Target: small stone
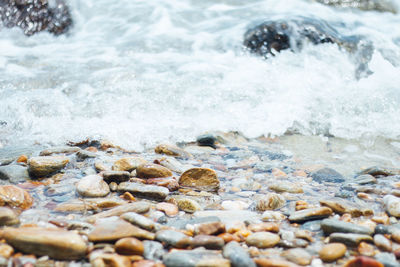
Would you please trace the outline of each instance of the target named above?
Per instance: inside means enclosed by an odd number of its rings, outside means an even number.
[[[288,261],[279,259],[271,258],[258,258],[254,259],[254,261],[257,265],[259,267],[298,267],[298,265]]]
[[[145,240],[144,242],[143,240],[144,250],[143,256],[147,259],[156,261],[162,259],[162,257],[166,252],[163,247],[163,246],[160,242],[154,241]]]
[[[149,260],[138,260],[140,261],[136,261],[130,266],[135,267],[165,267],[165,265],[161,263]]]
[[[136,170],[137,177],[142,178],[159,178],[168,177],[172,176],[172,172],[168,169],[167,168],[157,164],[146,163],[148,164],[142,164],[137,167]]]
[[[94,267],[102,267],[106,266],[119,267],[124,267],[131,266],[131,262],[129,258],[129,257],[116,254],[105,253],[98,256],[92,261],[91,260],[91,265]]]
[[[229,261],[223,259],[220,253],[214,251],[206,250],[189,250],[185,251],[173,251],[163,256],[163,263],[168,267],[175,267],[179,266],[186,267],[229,267]]]
[[[367,256],[374,256],[375,254],[375,250],[374,246],[365,242],[362,242],[358,245],[357,250],[359,254],[360,252],[360,255]]]
[[[272,211],[266,211],[262,214],[261,219],[264,221],[282,221],[286,219],[286,216],[281,213],[282,212]]]
[[[360,234],[371,235],[374,233],[374,229],[371,229],[367,227],[334,219],[325,219],[321,222],[321,226],[323,230],[326,235],[337,232],[342,233],[355,233]]]
[[[129,181],[130,177],[130,173],[127,171],[104,171],[102,174],[105,182],[109,183],[113,182],[118,183]]]
[[[220,183],[218,179],[215,171],[210,169],[204,168],[193,168],[184,172],[181,176],[179,180],[180,186],[194,188],[199,190],[210,191],[216,191],[219,189]]]
[[[77,191],[81,196],[86,197],[103,197],[109,194],[110,190],[110,189],[107,183],[103,181],[102,177],[98,175],[90,175],[83,178],[77,183],[76,188]]]
[[[135,238],[131,237],[126,237],[128,238],[123,238],[119,240],[115,243],[115,249],[118,254],[125,255],[143,255],[144,249],[144,247],[141,241]]]
[[[114,163],[112,167],[112,170],[117,171],[126,171],[130,172],[136,169],[139,165],[148,163],[147,162],[147,161],[139,157],[126,157],[128,158],[123,158],[116,161]]]
[[[238,242],[234,241],[230,242],[224,247],[223,252],[223,256],[228,259],[229,259],[233,267],[256,267],[256,265],[254,262],[250,257],[249,253],[244,249],[240,246]]]
[[[207,146],[215,148],[215,143],[217,140],[215,136],[211,134],[204,134],[197,137],[196,140],[199,146]]]
[[[18,164],[19,163],[25,163],[26,164],[28,160],[28,157],[26,155],[22,155],[16,160]]]
[[[337,260],[338,259],[342,258],[345,254],[347,250],[347,248],[344,244],[340,243],[333,243],[325,245],[319,252],[319,255],[321,259],[325,262],[332,262]]]
[[[222,201],[220,205],[221,205],[222,209],[227,210],[244,210],[248,208],[249,206],[249,204],[243,201],[239,200],[226,200]]]
[[[96,153],[86,150],[81,150],[79,151],[78,151],[76,155],[79,162],[80,161],[84,161],[85,159],[92,158],[96,158]]]
[[[343,243],[350,246],[356,246],[361,242],[372,242],[373,240],[371,236],[367,235],[360,234],[344,233],[333,233],[328,237],[330,238],[330,242],[336,242]]]
[[[390,195],[386,195],[383,199],[385,206],[387,212],[392,216],[396,217],[400,217],[400,198]]]
[[[134,212],[129,212],[121,215],[121,218],[129,222],[134,225],[138,226],[149,231],[153,231],[154,230],[156,226],[155,222],[148,218],[144,216]]]
[[[55,229],[48,229],[36,227],[25,227],[20,229],[8,228],[4,228],[3,237],[10,245],[26,254],[34,254],[38,256],[48,256],[51,258],[61,260],[79,260],[86,256],[87,245],[80,235],[70,231]]]
[[[89,241],[94,242],[105,242],[114,241],[122,238],[129,237],[136,237],[136,238],[152,240],[155,238],[154,234],[145,230],[139,228],[127,222],[116,217],[106,218],[97,220],[93,230],[88,234]]]
[[[11,257],[14,252],[13,246],[12,248],[10,245],[6,244],[0,244],[0,256],[5,258],[7,259]]]
[[[310,264],[312,259],[312,257],[305,249],[299,248],[292,248],[294,249],[289,249],[284,251],[281,255],[282,256],[288,260],[299,265],[305,266]]]
[[[110,217],[115,216],[119,216],[123,214],[128,212],[145,213],[149,211],[150,207],[149,203],[142,201],[139,202],[129,203],[112,208],[106,211],[101,212],[91,216],[87,218],[87,221],[96,221],[97,219]]]
[[[207,249],[222,249],[225,243],[223,239],[222,238],[210,235],[197,235],[192,239],[191,246],[195,248],[199,247],[203,247]]]
[[[332,209],[335,213],[342,214],[349,213],[353,217],[368,216],[373,215],[373,210],[367,207],[362,207],[358,205],[355,203],[339,198],[330,198],[328,199],[320,200],[320,204],[323,206],[326,206]]]
[[[133,194],[134,196],[148,199],[163,200],[169,195],[169,191],[167,188],[159,186],[151,185],[146,185],[138,183],[130,182],[122,182],[124,183],[120,183],[118,187],[118,191],[123,192],[129,192]]]
[[[32,206],[33,202],[33,198],[31,196],[27,191],[16,186],[10,185],[3,185],[5,186],[0,186],[0,206],[8,206],[14,208],[19,208],[24,210],[28,209]]]
[[[337,183],[341,183],[345,181],[344,177],[341,174],[334,170],[330,168],[323,168],[311,173],[311,177],[312,177],[314,181],[321,183],[324,182]]]
[[[164,144],[160,144],[162,145],[158,145],[155,149],[155,153],[159,154],[163,154],[171,156],[180,157],[188,157],[191,155],[184,150],[176,146],[172,145]]]
[[[178,206],[175,205],[170,203],[162,202],[161,203],[157,203],[156,208],[156,209],[164,212],[167,216],[172,217],[176,216],[177,215],[179,211]]]
[[[195,233],[198,235],[214,235],[225,232],[225,224],[221,222],[209,222],[207,223],[196,224],[195,227]]]
[[[85,198],[84,200],[82,199],[74,199],[70,201],[63,203],[59,204],[54,210],[58,212],[86,212],[92,210],[97,210],[101,209],[110,208],[124,204],[125,203],[127,203],[119,198]]]
[[[292,214],[289,217],[289,221],[292,222],[303,222],[313,220],[320,219],[328,217],[332,214],[332,210],[330,208],[324,207],[321,207],[317,208],[313,208],[297,211],[296,211]]]
[[[367,174],[363,175],[361,175],[356,177],[354,180],[354,182],[361,185],[370,184],[375,184],[377,181],[375,177],[371,175]]]
[[[249,231],[256,232],[264,232],[268,231],[269,232],[273,232],[278,233],[280,229],[279,228],[279,224],[270,222],[268,223],[263,222],[263,223],[250,224],[247,228]]]
[[[385,237],[385,236],[380,234],[376,234],[375,236],[374,234],[374,244],[381,250],[391,252],[392,250],[392,244],[390,240]]]
[[[175,247],[179,248],[183,248],[189,246],[191,242],[191,239],[186,235],[181,232],[172,230],[162,230],[157,232],[155,238],[157,241],[164,242],[169,245]]]
[[[385,266],[381,263],[372,258],[367,257],[363,256],[358,256],[346,262],[343,266],[344,267],[383,267]]]
[[[283,207],[286,203],[286,202],[285,198],[281,195],[274,193],[268,193],[267,195],[263,195],[260,197],[256,199],[256,208],[258,211],[275,210]]]
[[[252,234],[248,236],[246,240],[246,244],[249,246],[254,246],[258,248],[268,248],[273,247],[277,244],[279,243],[280,239],[279,235],[268,232],[258,232]]]
[[[290,182],[282,181],[280,182],[276,182],[269,186],[269,189],[274,191],[278,193],[286,192],[291,193],[302,193],[304,192],[302,188],[302,187]]]
[[[392,267],[399,267],[400,265],[398,261],[396,259],[395,255],[391,253],[387,252],[380,252],[375,255],[375,259],[379,262],[385,266]]]
[[[79,147],[63,146],[59,147],[55,147],[44,150],[41,151],[39,155],[42,156],[49,156],[55,154],[71,154],[77,152],[81,150]]]
[[[188,213],[194,213],[194,212],[202,210],[202,209],[199,203],[196,201],[192,199],[186,198],[177,198],[176,201],[177,205],[179,209]]]
[[[367,174],[371,175],[375,177],[380,176],[387,176],[400,175],[400,170],[398,169],[393,169],[380,167],[374,166],[372,167],[370,167],[361,171],[360,174]]]
[[[180,174],[184,172],[186,168],[185,166],[181,164],[178,160],[172,157],[163,157],[159,159],[158,158],[157,163],[167,168],[172,171]]]
[[[11,209],[7,207],[0,207],[0,226],[4,226],[5,225],[9,226],[11,225],[18,224],[19,222],[19,220],[17,214]]]
[[[28,170],[31,176],[34,177],[44,177],[55,173],[59,171],[65,167],[69,161],[68,157],[62,156],[41,156],[37,157],[33,157],[29,159],[28,164]]]
[[[7,180],[11,183],[13,184],[17,184],[23,182],[24,182],[30,178],[29,176],[28,169],[27,167],[19,165],[7,165],[5,166],[0,166],[0,179],[3,180]]]
[[[150,178],[146,180],[146,183],[149,184],[154,184],[154,185],[166,187],[170,192],[175,191],[179,189],[179,184],[177,180],[173,177],[170,177],[166,178]]]

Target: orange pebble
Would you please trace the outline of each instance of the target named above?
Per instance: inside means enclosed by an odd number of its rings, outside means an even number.
[[[27,163],[28,159],[29,158],[25,155],[21,155],[17,160],[18,163]]]

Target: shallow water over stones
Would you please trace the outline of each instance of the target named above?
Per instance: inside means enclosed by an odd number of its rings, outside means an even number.
[[[144,260],[169,266],[198,266],[199,262],[205,266],[268,266],[265,264],[307,265],[318,266],[317,261],[328,266],[343,264],[351,265],[356,256],[369,254],[370,260],[390,262],[400,247],[400,233],[397,216],[400,212],[397,196],[392,195],[400,186],[396,168],[398,157],[393,157],[399,150],[386,150],[333,138],[293,136],[275,138],[239,139],[223,144],[215,140],[214,148],[181,143],[179,148],[183,151],[190,150],[191,157],[170,156],[159,150],[150,149],[141,153],[135,153],[111,146],[104,148],[98,147],[94,157],[81,158],[78,154],[81,150],[62,150],[42,153],[38,150],[24,163],[11,162],[3,167],[26,166],[41,153],[40,159],[52,173],[49,177],[39,178],[35,175],[10,190],[0,190],[3,208],[0,215],[2,225],[9,225],[0,234],[15,251],[3,259],[7,262],[21,258],[25,253],[34,255],[34,263],[45,254],[53,260],[79,260],[78,264],[107,262],[145,264]],[[161,159],[170,158],[173,165],[178,163],[201,174],[189,177],[165,166],[159,169]],[[172,179],[179,182],[177,190],[170,190],[166,184],[153,185],[154,179]],[[56,240],[59,232],[61,238],[70,234],[80,242],[77,248]],[[26,240],[14,238],[20,232],[29,235],[38,247],[31,245],[24,249]],[[151,167],[151,179],[137,172],[137,168],[147,168]],[[114,183],[118,190],[105,191],[95,197],[99,190]],[[348,153],[348,146],[356,146],[365,153]],[[377,166],[371,176],[359,178],[361,173],[371,172],[371,166]],[[179,180],[183,177],[192,181],[189,185],[201,185],[191,187]],[[342,191],[348,192],[346,198],[334,197]],[[168,178],[162,178],[166,172],[153,172],[168,169]],[[85,183],[93,178],[94,186]],[[271,154],[287,156],[271,158]],[[71,248],[63,253],[64,246]],[[385,173],[381,170],[392,170]]]

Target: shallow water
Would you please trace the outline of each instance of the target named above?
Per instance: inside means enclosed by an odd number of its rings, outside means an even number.
[[[160,142],[193,140],[197,135],[207,131],[240,131],[250,137],[272,134],[281,135],[289,129],[307,135],[328,134],[347,139],[357,139],[356,143],[381,138],[387,143],[394,142],[400,138],[400,32],[394,29],[400,21],[400,14],[369,12],[347,9],[336,9],[306,0],[222,1],[99,1],[74,1],[69,1],[75,22],[72,31],[67,36],[54,37],[46,33],[41,33],[29,38],[24,36],[20,29],[2,29],[0,39],[0,119],[0,146],[43,144],[58,144],[90,138],[105,138],[123,146],[137,149]],[[307,46],[299,53],[287,51],[267,60],[247,54],[242,47],[243,35],[250,26],[267,19],[285,19],[300,16],[327,20],[342,36],[361,35],[373,42],[375,49],[369,67],[374,74],[359,80],[354,77],[355,65],[348,53],[331,44]]]

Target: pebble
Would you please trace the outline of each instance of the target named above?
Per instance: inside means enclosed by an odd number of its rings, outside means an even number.
[[[122,238],[129,237],[134,237],[142,239],[154,240],[155,235],[152,233],[145,230],[139,228],[117,217],[106,218],[97,220],[92,231],[88,235],[89,241],[94,242],[108,242],[117,240]]]
[[[326,206],[332,209],[335,213],[342,214],[349,213],[353,217],[368,216],[373,215],[373,210],[367,207],[362,207],[353,202],[339,198],[334,197],[336,198],[332,198],[320,200],[320,204],[323,206]]]
[[[139,202],[129,203],[112,208],[106,211],[101,212],[88,217],[86,221],[96,221],[97,219],[110,217],[113,216],[119,216],[125,213],[130,212],[134,212],[139,213],[141,214],[149,211],[150,207],[149,203],[142,201]]]
[[[339,173],[333,169],[329,168],[324,168],[320,169],[311,173],[311,176],[313,180],[320,183],[324,182],[337,183],[341,183],[345,181],[344,177]]]
[[[280,212],[274,211],[266,211],[261,215],[261,219],[264,221],[282,221],[286,219],[286,216]]]
[[[343,266],[344,267],[384,267],[384,265],[376,260],[372,258],[363,256],[358,256],[346,262]]]
[[[257,198],[255,202],[256,208],[259,211],[274,210],[282,208],[286,203],[286,199],[281,195],[274,193],[269,193],[267,194]]]
[[[197,235],[214,235],[225,232],[225,224],[221,222],[217,221],[218,222],[212,222],[196,224],[194,230]]]
[[[377,180],[374,176],[367,174],[363,175],[361,175],[356,177],[354,180],[354,182],[361,185],[370,184],[374,184],[378,181]]]
[[[328,217],[332,214],[332,210],[330,208],[326,207],[320,207],[318,208],[313,208],[297,211],[296,211],[289,216],[289,221],[292,222],[303,222],[313,220],[320,219]]]
[[[227,244],[223,249],[223,256],[228,259],[230,260],[232,266],[235,267],[256,267],[256,265],[252,259],[251,259],[249,254],[246,250],[242,248],[238,242],[232,241]]]
[[[56,229],[48,229],[36,227],[26,227],[17,229],[11,228],[5,228],[3,231],[3,237],[8,244],[21,251],[28,254],[34,254],[38,256],[48,256],[51,258],[61,260],[79,260],[85,257],[87,248],[86,244],[82,237],[74,232]]]
[[[142,242],[139,240],[135,238],[131,237],[126,237],[128,238],[123,238],[118,240],[115,244],[115,250],[118,254],[125,255],[143,255],[144,251],[144,247]]]
[[[177,205],[171,203],[161,202],[156,204],[156,209],[164,212],[167,216],[172,217],[176,216],[178,214],[179,210]]]
[[[39,155],[42,156],[50,156],[54,154],[71,154],[77,152],[81,150],[79,147],[63,146],[59,147],[55,147],[47,149],[41,151]]]
[[[301,186],[299,186],[291,182],[281,181],[280,182],[276,182],[269,186],[269,189],[274,191],[278,193],[288,192],[289,193],[304,193],[304,192]]]
[[[96,158],[96,153],[86,150],[81,150],[76,153],[76,154],[78,161],[84,161],[85,159],[92,158]]]
[[[299,248],[292,248],[294,249],[289,249],[284,251],[281,255],[283,257],[290,261],[299,265],[305,266],[310,264],[312,260],[312,257],[309,252],[308,253],[305,249]]]
[[[92,210],[97,210],[101,209],[110,208],[124,204],[126,202],[119,198],[85,198],[84,200],[82,199],[74,199],[70,201],[57,205],[55,209],[54,210],[58,212],[84,212]]]
[[[268,232],[259,232],[251,234],[246,238],[246,244],[249,246],[254,246],[258,248],[268,248],[273,247],[277,244],[279,243],[280,239],[279,235]]]
[[[153,260],[158,261],[156,260],[161,260],[163,256],[166,252],[163,247],[163,246],[160,242],[147,240],[142,241],[144,248],[143,256],[147,259],[149,260]]]
[[[395,255],[391,253],[385,252],[381,253],[377,253],[375,256],[375,259],[386,267],[400,267],[400,264],[396,259]]]
[[[171,171],[165,167],[161,166],[162,165],[148,163],[147,164],[143,164],[139,165],[136,169],[136,173],[137,177],[142,178],[158,178],[169,177],[173,175]]]
[[[88,175],[90,176],[86,176],[79,181],[76,186],[76,189],[79,194],[84,197],[103,197],[109,194],[110,190],[108,184],[104,181],[102,177],[98,175]]]
[[[374,233],[374,229],[371,229],[367,227],[355,224],[334,219],[324,219],[321,223],[322,230],[323,230],[326,235],[337,232],[342,233],[353,233],[360,234],[371,235]]]
[[[392,244],[390,240],[385,237],[385,236],[380,234],[376,234],[375,236],[374,234],[374,243],[380,250],[385,251],[391,252],[392,250]]]
[[[244,210],[248,208],[249,206],[249,204],[243,201],[239,200],[226,200],[222,202],[221,201],[221,205],[222,209],[227,210]]]
[[[319,252],[319,257],[325,262],[332,262],[343,257],[344,257],[345,254],[347,250],[347,248],[344,244],[340,243],[332,243],[324,246],[323,247]]]
[[[166,187],[169,191],[177,191],[179,188],[179,184],[177,180],[173,177],[170,177],[166,178],[150,178],[146,180],[146,183],[149,184],[154,184],[154,185]]]
[[[17,214],[11,209],[7,207],[0,207],[0,226],[1,226],[7,225],[6,226],[17,224],[19,223],[19,220]]]
[[[122,158],[114,162],[113,167],[112,165],[112,170],[117,171],[126,171],[130,172],[136,169],[139,165],[148,163],[147,162],[147,161],[142,158],[138,157],[125,157],[127,158]]]
[[[169,156],[182,157],[189,157],[190,155],[189,153],[182,149],[176,146],[172,145],[165,144],[161,144],[156,147],[155,148],[155,153],[160,154],[164,154]]]
[[[346,233],[333,233],[328,237],[330,238],[330,242],[336,242],[343,243],[350,246],[356,246],[361,242],[372,242],[373,240],[372,236],[360,234]]]
[[[256,258],[254,260],[258,267],[298,267],[298,265],[296,264],[285,260],[272,258]]]
[[[25,190],[19,187],[12,185],[2,185],[4,186],[0,186],[0,206],[8,206],[12,208],[19,208],[23,210],[29,209],[33,204],[33,199],[29,193]]]
[[[210,235],[197,235],[192,239],[191,246],[195,248],[199,247],[203,247],[207,249],[214,249],[219,250],[217,249],[222,249],[225,243],[223,239],[219,237]]]
[[[216,137],[212,134],[204,134],[197,137],[196,140],[199,146],[207,146],[215,148],[215,142],[217,141]]]
[[[216,191],[219,189],[220,183],[214,170],[206,168],[191,168],[182,174],[179,180],[179,185],[185,187],[194,188],[198,190],[211,191]]]
[[[163,256],[163,263],[168,267],[175,267],[179,266],[184,267],[229,267],[230,265],[229,260],[223,259],[220,253],[208,250],[198,249],[197,250],[181,251],[173,251]]]
[[[186,235],[181,232],[172,230],[161,230],[156,233],[155,238],[158,241],[163,242],[171,246],[179,248],[183,248],[189,246],[191,242],[191,241],[190,237]]]
[[[27,167],[19,165],[8,165],[4,166],[0,166],[0,180],[6,180],[13,184],[16,184],[24,182],[30,178],[29,176],[28,169]]]
[[[11,257],[14,252],[13,246],[12,248],[10,245],[6,244],[0,244],[0,257],[6,258],[7,259]]]
[[[202,210],[202,209],[199,203],[196,201],[192,199],[188,198],[176,198],[176,202],[179,209],[188,213],[194,213],[194,212]]]
[[[29,159],[28,164],[28,168],[29,174],[33,177],[44,177],[55,173],[59,171],[65,167],[69,161],[68,157],[62,156],[41,156],[37,157],[33,157]]]
[[[358,245],[357,250],[360,255],[369,256],[374,256],[376,253],[374,246],[370,244],[365,242],[362,242]]]
[[[94,267],[103,267],[107,266],[118,267],[126,267],[131,266],[131,262],[129,258],[127,257],[112,253],[104,253],[104,254],[97,256],[92,262],[91,260],[91,265]]]
[[[367,174],[371,175],[375,177],[380,176],[387,176],[400,175],[400,170],[396,169],[385,168],[376,166],[375,166],[364,169],[359,173],[362,174]]]
[[[140,183],[130,182],[122,182],[124,183],[120,183],[118,187],[118,191],[123,192],[129,192],[136,197],[146,198],[147,199],[164,200],[169,194],[169,190],[166,188],[161,186],[151,185],[145,185]]]
[[[400,217],[400,198],[390,195],[386,195],[383,199],[385,206],[387,212],[392,216],[396,217]]]
[[[129,213],[125,213],[120,216],[123,219],[129,222],[134,225],[138,226],[149,231],[151,231],[155,230],[156,226],[156,223],[150,219],[144,216],[134,212],[127,212]]]
[[[279,224],[270,222],[269,223],[264,222],[262,223],[257,223],[248,225],[247,229],[250,231],[255,232],[264,232],[268,231],[269,232],[273,232],[278,233],[280,229]]]
[[[169,169],[170,170],[179,174],[183,173],[185,170],[187,168],[176,159],[172,157],[163,157],[157,160],[159,164]]]
[[[165,267],[165,265],[159,262],[157,262],[149,260],[138,260],[140,261],[136,261],[130,266],[135,267]]]
[[[130,177],[130,173],[127,171],[104,171],[102,174],[105,182],[109,183],[113,182],[118,183],[129,181]]]

